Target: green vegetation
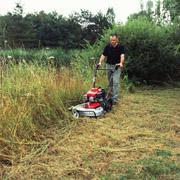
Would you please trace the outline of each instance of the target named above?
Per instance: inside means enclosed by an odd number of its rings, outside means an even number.
[[[30,14],[23,16],[23,8],[21,4],[17,3],[13,13],[9,12],[4,16],[0,16],[0,47],[7,48],[9,47],[14,48],[24,47],[25,48],[31,48],[54,47],[60,47],[64,49],[73,49],[82,48],[88,40],[92,45],[102,34],[104,29],[111,27],[114,22],[115,15],[113,9],[109,8],[105,15],[100,12],[94,15],[87,10],[83,10],[79,13],[75,13],[69,16],[68,18],[58,14],[57,12],[47,13],[43,11],[38,13]]]
[[[96,63],[101,53],[104,46],[108,41],[110,33],[116,33],[120,38],[120,42],[125,46],[126,52],[126,63],[124,73],[130,79],[135,82],[139,82],[147,84],[154,84],[163,85],[164,82],[180,81],[180,61],[180,48],[179,14],[180,10],[179,1],[175,0],[171,1],[167,0],[163,0],[162,3],[158,0],[154,3],[150,0],[149,0],[145,8],[141,4],[141,12],[130,15],[126,24],[114,24],[115,15],[113,9],[109,8],[106,15],[99,13],[95,15],[86,10],[83,10],[79,13],[75,13],[68,18],[63,17],[54,12],[49,14],[42,12],[38,14],[30,14],[24,17],[22,16],[23,8],[20,4],[17,4],[13,14],[10,13],[5,16],[0,16],[0,35],[2,40],[1,45],[3,48],[0,56],[6,57],[9,55],[15,59],[38,60],[44,62],[47,58],[51,56],[55,57],[54,63],[59,66],[64,65],[70,65],[71,62],[82,69],[86,66],[91,67]],[[24,50],[29,47],[27,38],[37,41],[31,47],[37,47],[42,50],[38,51],[36,50]],[[12,50],[11,47],[23,47],[23,49]],[[88,77],[90,73],[85,71],[83,74]],[[78,49],[75,51],[67,51],[67,49]],[[46,46],[52,47],[47,52]],[[95,60],[91,60],[93,56]],[[32,30],[36,32],[29,32]],[[15,27],[21,28],[19,29],[13,27]]]
[[[18,63],[18,62],[25,61],[28,63],[33,63],[43,65],[48,65],[48,63],[51,63],[51,65],[57,67],[57,68],[61,66],[69,66],[71,62],[75,57],[75,56],[78,51],[76,50],[66,50],[59,48],[54,49],[56,48],[50,49],[52,48],[34,49],[22,49],[24,48],[13,49],[9,48],[11,49],[1,50],[0,51],[0,55],[1,59],[5,62],[14,61]]]
[[[179,40],[180,35],[178,30],[177,32],[178,24],[172,25],[160,26],[150,21],[145,17],[139,17],[138,19],[134,19],[130,20],[124,25],[116,25],[112,28],[106,31],[104,36],[102,36],[101,40],[96,42],[96,44],[92,46],[88,45],[86,49],[82,51],[78,59],[79,63],[90,66],[95,62],[91,60],[91,57],[95,57],[96,62],[102,52],[102,50],[106,43],[108,42],[110,34],[115,33],[120,37],[120,42],[125,45],[126,51],[126,61],[124,74],[128,76],[132,81],[139,82],[147,84],[156,84],[161,85],[165,81],[179,81],[180,79],[179,68],[180,70],[180,63],[179,59],[180,55],[179,48]]]

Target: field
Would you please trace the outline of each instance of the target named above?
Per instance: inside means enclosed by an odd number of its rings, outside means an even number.
[[[38,13],[25,13],[23,3],[16,3],[14,10],[4,15],[0,15],[0,180],[42,179],[93,180],[175,180],[180,179],[180,33],[179,29],[180,19],[180,0],[140,0],[138,12],[129,14],[126,22],[116,22],[116,15],[112,7],[108,8],[106,14],[99,11],[95,14],[91,13],[88,9],[73,13],[66,17],[55,11],[47,13],[43,10]],[[116,50],[122,45],[122,52],[125,56],[125,60],[121,75],[121,94],[120,103],[114,105],[111,111],[100,117],[96,118],[81,117],[77,119],[73,118],[69,109],[74,105],[81,103],[85,93],[92,87],[93,71],[100,59],[101,55],[105,49],[110,42],[110,49],[105,60],[109,59],[112,64],[117,60],[122,60]],[[105,71],[99,71],[97,77],[97,86],[107,88],[107,75]]]
[[[1,110],[0,114],[1,122],[0,126],[1,130],[0,143],[0,179],[103,179],[180,179],[180,162],[179,131],[180,109],[180,87],[136,87],[132,94],[128,92],[122,81],[121,100],[120,104],[116,105],[111,112],[100,118],[96,119],[88,118],[72,119],[66,108],[81,98],[81,93],[86,91],[90,85],[89,81],[82,80],[77,73],[72,70],[61,70],[57,72],[52,68],[45,68],[35,65],[28,66],[25,62],[18,65],[14,65],[3,71],[3,78],[1,92]]]

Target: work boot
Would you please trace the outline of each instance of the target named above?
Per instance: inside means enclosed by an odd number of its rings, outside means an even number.
[[[113,100],[113,105],[118,105],[119,103],[119,101],[117,100]]]

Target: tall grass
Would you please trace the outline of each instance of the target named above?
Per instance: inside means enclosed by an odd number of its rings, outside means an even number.
[[[79,61],[75,61],[68,67],[61,66],[57,68],[50,60],[46,61],[46,64],[33,61],[34,62],[28,62],[22,59],[20,62],[9,61],[5,58],[1,58],[1,84],[0,93],[1,97],[0,120],[0,162],[5,159],[5,161],[11,162],[18,159],[27,153],[28,150],[24,151],[24,146],[29,149],[34,148],[34,145],[39,147],[39,142],[44,143],[46,130],[53,127],[57,127],[60,129],[60,133],[67,130],[74,122],[67,108],[80,102],[84,93],[92,86],[93,70],[89,64],[84,64]],[[107,80],[105,71],[98,72],[96,85],[105,88],[107,87]]]
[[[17,158],[14,154],[23,152],[19,145],[26,144],[32,144],[32,142],[39,142],[40,138],[39,138],[49,127],[56,126],[65,130],[73,122],[70,114],[67,109],[76,101],[80,101],[82,93],[86,91],[88,83],[84,82],[80,74],[78,74],[72,69],[67,69],[59,68],[58,70],[52,66],[45,66],[34,63],[27,63],[23,61],[17,64],[13,62],[1,65],[1,87],[0,91],[1,95],[0,122],[0,161],[7,156],[11,158],[9,159]]]

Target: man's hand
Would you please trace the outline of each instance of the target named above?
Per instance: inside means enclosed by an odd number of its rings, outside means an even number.
[[[124,68],[122,67],[124,66],[122,62],[117,64],[116,65],[115,70],[117,70],[120,66],[120,68]]]
[[[121,66],[119,67],[123,68],[124,66],[122,62],[118,64]]]
[[[96,70],[97,68],[98,70],[101,65],[100,61],[96,66]]]
[[[118,66],[122,68],[123,66],[124,68],[124,64],[122,62],[115,65]]]

